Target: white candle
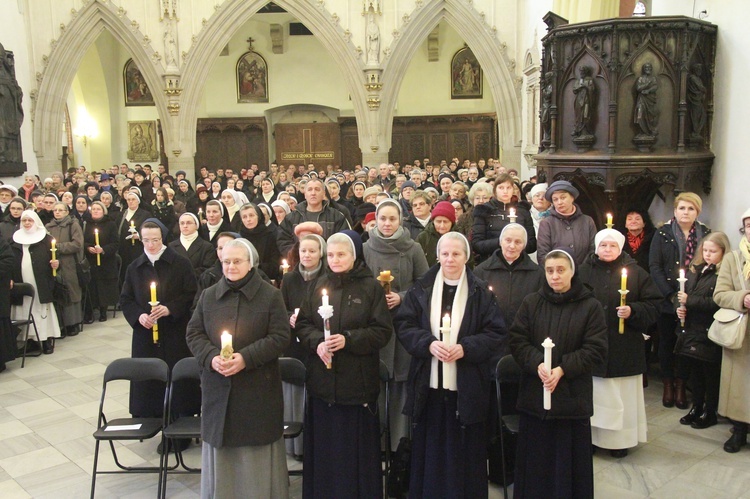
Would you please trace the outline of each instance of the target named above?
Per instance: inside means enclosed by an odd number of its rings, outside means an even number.
[[[509,213],[509,218],[511,223],[515,223],[517,218],[516,214],[516,210],[514,208],[510,208]]]
[[[450,316],[451,315],[447,314],[442,318],[442,327],[448,329],[450,329],[451,325],[451,321]]]
[[[680,268],[679,272],[679,276],[680,276],[678,280],[680,284],[680,292],[684,293],[685,291],[685,283],[687,279],[685,277],[685,270]]]
[[[329,306],[329,298],[325,289],[323,289],[322,292],[322,305],[326,307]]]
[[[551,373],[552,367],[552,349],[555,345],[548,336],[542,344],[544,351],[544,360],[545,368],[548,374]],[[543,401],[545,410],[551,410],[551,392],[544,388],[544,397]]]
[[[228,346],[232,348],[232,336],[228,331],[224,331],[221,335],[221,347],[222,349]]]

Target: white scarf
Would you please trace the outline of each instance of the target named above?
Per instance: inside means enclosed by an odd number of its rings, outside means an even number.
[[[188,251],[192,243],[197,239],[199,235],[197,231],[192,234],[188,236],[182,235],[181,233],[180,240],[180,242],[187,252]]]
[[[128,208],[126,211],[125,218],[128,222],[130,221],[135,213],[135,211]]]
[[[230,207],[226,207],[226,210],[228,214],[230,222],[233,221],[235,214],[240,210],[240,206],[236,203]]]
[[[158,253],[156,255],[152,255],[149,253],[144,251],[145,254],[153,266],[154,266],[156,261],[158,261],[165,251],[166,251],[167,247],[166,245],[162,244],[162,246]]]
[[[464,315],[468,297],[468,286],[465,267],[458,282],[451,310],[451,324],[449,337],[442,339],[448,346],[457,344],[457,338]],[[440,328],[443,322],[441,317],[444,280],[442,269],[437,274],[433,287],[430,304],[430,326],[434,336],[440,339]],[[456,362],[442,363],[443,388],[453,391],[457,391],[457,377]],[[438,359],[433,357],[431,363],[430,388],[438,388]]]
[[[219,224],[213,225],[207,222],[207,224],[206,225],[209,231],[209,240],[211,241],[215,235],[218,231],[222,224],[220,220]]]
[[[419,218],[415,216],[415,217],[422,225],[424,228],[429,223],[430,219],[429,215],[425,220]]]

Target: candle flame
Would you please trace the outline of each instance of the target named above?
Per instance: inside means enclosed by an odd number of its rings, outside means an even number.
[[[627,276],[627,270],[625,269],[622,270],[622,275],[623,277]]]
[[[156,283],[154,282],[152,282],[150,286],[153,288],[154,288],[156,287]]]
[[[326,289],[323,289],[322,291],[322,295],[325,296],[327,296],[327,293]]]
[[[53,245],[54,244],[56,243],[56,239],[53,238],[51,241]]]
[[[98,233],[98,229],[95,229],[95,233],[99,234]]]
[[[282,259],[282,264],[284,267],[288,266],[288,263],[286,259],[284,259],[283,261]]]

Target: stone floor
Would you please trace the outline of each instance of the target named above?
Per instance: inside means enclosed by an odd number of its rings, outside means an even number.
[[[80,498],[89,496],[94,447],[93,434],[104,367],[114,359],[130,355],[130,332],[120,313],[116,319],[86,327],[81,335],[59,341],[54,355],[27,359],[26,367],[21,369],[19,360],[10,363],[8,369],[0,375],[0,498]],[[653,382],[646,392],[646,403],[649,426],[648,442],[631,451],[627,458],[615,459],[601,451],[594,457],[596,496],[605,498],[672,497],[750,498],[750,449],[745,449],[734,455],[726,454],[721,448],[729,433],[727,421],[707,430],[694,430],[677,423],[684,411],[663,408],[660,403],[661,384]],[[156,496],[157,475],[104,475],[97,478],[97,497],[147,498]],[[156,441],[118,445],[122,460],[134,464],[158,464]],[[167,496],[177,498],[199,497],[199,475],[183,475],[169,479]],[[110,417],[127,414],[128,385],[114,385]],[[110,451],[104,447],[100,453],[100,470],[112,464]],[[188,462],[198,464],[200,457],[199,447],[193,445],[187,453]],[[291,491],[293,497],[301,497],[301,478],[293,477]],[[490,486],[490,498],[502,498],[502,487]],[[290,459],[290,467],[297,465]]]

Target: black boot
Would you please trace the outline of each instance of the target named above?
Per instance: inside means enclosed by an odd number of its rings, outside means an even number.
[[[99,311],[99,322],[103,322],[107,321],[107,312],[106,308],[100,308]]]
[[[68,327],[67,335],[70,337],[77,336],[79,333],[79,325],[74,325]]]
[[[717,414],[716,410],[710,409],[706,409],[692,422],[691,427],[695,429],[704,429],[713,426],[717,424]]]
[[[694,404],[688,413],[679,420],[680,424],[685,425],[691,425],[703,412],[703,403],[699,404]]]
[[[42,348],[43,354],[49,355],[50,354],[54,353],[55,342],[54,338],[50,338],[45,340],[42,342]]]
[[[748,425],[745,423],[733,422],[733,434],[725,443],[723,447],[726,452],[731,453],[739,452],[740,449],[747,444],[747,435]]]

